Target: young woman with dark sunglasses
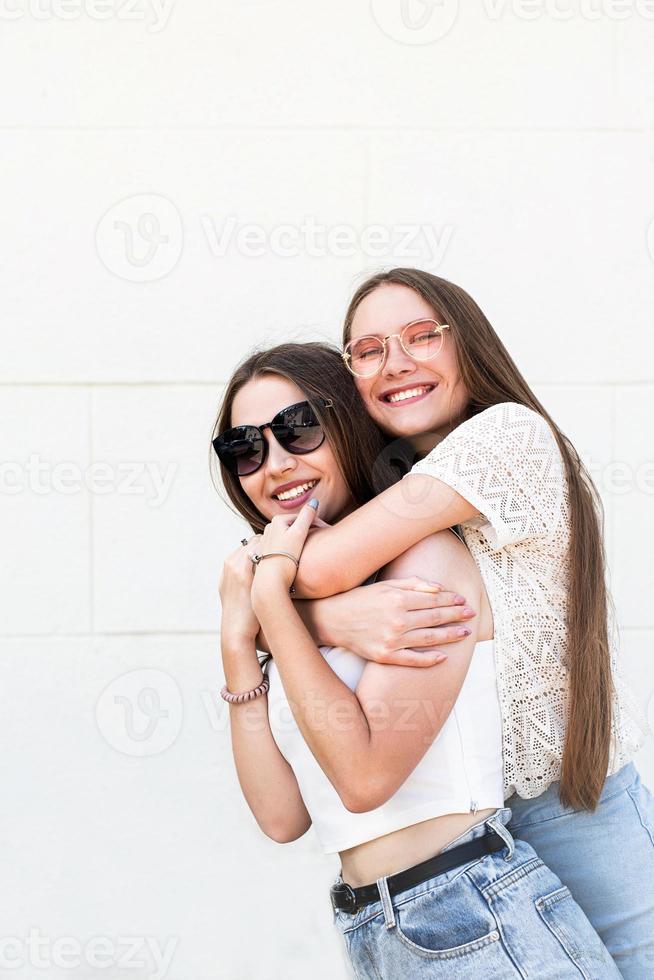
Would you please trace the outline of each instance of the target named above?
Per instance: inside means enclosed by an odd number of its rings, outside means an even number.
[[[515,841],[506,828],[511,812],[503,803],[501,712],[495,679],[492,615],[478,569],[464,544],[449,529],[428,536],[381,569],[380,578],[409,577],[416,608],[429,610],[440,593],[439,586],[418,588],[418,576],[435,574],[471,599],[477,609],[456,654],[422,671],[399,666],[379,666],[342,647],[315,644],[300,615],[303,603],[291,597],[298,559],[312,527],[339,523],[394,478],[384,462],[384,442],[363,408],[337,351],[315,345],[286,345],[248,357],[228,383],[213,442],[228,496],[256,534],[227,558],[221,580],[221,645],[235,761],[242,791],[262,831],[279,843],[297,839],[313,824],[325,853],[339,852],[342,871],[332,889],[333,910],[357,976],[393,980],[418,977],[566,978],[578,974],[599,978],[620,976],[610,956],[569,892],[527,843]],[[261,627],[271,652],[262,669],[255,645]]]

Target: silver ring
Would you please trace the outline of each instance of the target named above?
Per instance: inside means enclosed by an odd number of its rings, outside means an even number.
[[[253,565],[257,565],[261,561],[262,555],[255,552],[254,554],[249,554],[249,556],[248,556],[253,564]]]

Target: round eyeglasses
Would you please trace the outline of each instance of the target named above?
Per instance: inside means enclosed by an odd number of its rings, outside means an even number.
[[[368,334],[348,342],[341,354],[348,370],[357,377],[366,378],[373,377],[383,368],[387,354],[387,342],[393,337],[397,337],[404,352],[417,361],[425,361],[437,356],[442,348],[444,333],[450,327],[446,324],[440,324],[434,319],[424,318],[407,323],[398,334],[392,334],[382,338]]]

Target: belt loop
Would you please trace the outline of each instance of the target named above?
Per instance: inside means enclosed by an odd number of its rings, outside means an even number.
[[[515,848],[515,842],[513,837],[508,829],[499,817],[499,815],[502,811],[502,807],[485,821],[487,826],[497,833],[504,841],[507,845],[508,849],[508,854],[504,855],[504,859],[508,861],[512,859]]]
[[[396,924],[394,913],[386,877],[382,877],[377,879],[376,883],[378,887],[385,919],[386,929],[394,928]]]

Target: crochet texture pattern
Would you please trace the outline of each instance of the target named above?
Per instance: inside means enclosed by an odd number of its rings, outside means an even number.
[[[515,791],[527,799],[540,795],[560,775],[568,702],[565,623],[569,564],[567,556],[570,532],[569,499],[563,461],[552,430],[542,415],[520,404],[508,402],[495,405],[459,425],[403,478],[420,472],[442,480],[476,507],[480,515],[459,527],[478,566],[487,591],[494,618],[496,670],[503,725],[503,747],[505,799]],[[613,773],[629,761],[643,744],[649,731],[647,722],[621,675],[617,654],[616,629],[609,609],[609,634],[614,685],[611,756],[607,775]]]

